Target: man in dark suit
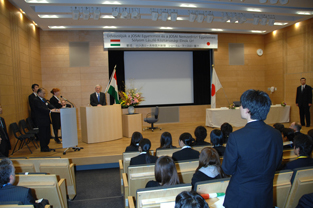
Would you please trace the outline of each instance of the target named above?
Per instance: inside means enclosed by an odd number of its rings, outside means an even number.
[[[95,89],[96,92],[95,92],[90,95],[90,105],[95,106],[101,106],[106,105],[106,100],[105,93],[101,92],[101,86],[96,84]]]
[[[32,88],[33,93],[29,95],[28,99],[31,112],[31,116],[34,126],[37,127],[35,116],[35,111],[34,113],[33,106],[34,100],[37,96],[37,92],[39,88],[39,85],[38,84],[34,84],[33,83]]]
[[[282,159],[283,144],[280,132],[264,123],[271,106],[271,101],[269,97],[265,92],[253,90],[248,90],[242,94],[240,100],[242,104],[240,108],[241,117],[247,120],[246,126],[230,134],[224,155],[222,166],[223,171],[228,175],[232,175],[226,193],[224,204],[225,208],[229,208],[236,207],[240,208],[245,207],[262,208],[273,207],[273,180],[276,169],[280,166]]]
[[[5,121],[1,116],[0,118],[0,138],[3,140],[0,143],[0,152],[3,156],[8,157],[9,153],[9,151],[11,148],[11,146],[6,126]],[[2,107],[0,103],[0,116],[2,113]]]
[[[300,80],[301,85],[297,88],[296,100],[296,104],[299,108],[300,117],[301,125],[304,126],[305,126],[305,117],[306,119],[307,127],[311,126],[310,125],[310,113],[309,109],[312,104],[312,90],[311,86],[307,85],[306,84],[306,80],[303,76]]]
[[[37,92],[38,96],[34,100],[34,108],[36,120],[39,130],[38,136],[40,141],[41,151],[42,152],[50,152],[51,150],[48,145],[49,145],[51,135],[50,128],[50,123],[51,123],[49,114],[51,113],[49,112],[59,112],[59,110],[58,109],[54,109],[54,106],[50,104],[44,99],[46,92],[44,88],[39,88]]]

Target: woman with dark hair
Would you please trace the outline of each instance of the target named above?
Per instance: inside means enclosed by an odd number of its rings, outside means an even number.
[[[218,153],[221,157],[222,156],[224,155],[225,147],[223,145],[223,134],[221,130],[215,129],[213,130],[212,130],[210,134],[210,138],[214,148]]]
[[[55,137],[54,139],[56,143],[60,144],[61,142],[58,137],[58,130],[60,129],[61,125],[60,117],[60,113],[56,112],[55,113],[51,113],[51,117],[52,121],[53,129]],[[54,88],[50,91],[53,95],[50,99],[50,104],[54,106],[57,110],[58,109],[62,108],[61,101],[58,97],[60,94],[60,89],[58,88]]]
[[[176,148],[176,147],[172,145],[172,137],[170,133],[169,132],[165,132],[161,135],[160,142],[160,147],[156,149],[163,149],[172,148]]]
[[[161,157],[157,159],[155,166],[155,177],[156,181],[150,181],[146,184],[146,188],[150,187],[165,186],[175,185],[180,183],[175,164],[172,158],[168,156],[161,156]]]
[[[200,154],[199,161],[199,165],[194,174],[191,182],[193,187],[194,187],[197,182],[202,181],[217,179],[225,177],[225,176],[222,169],[218,152],[214,149],[210,147],[205,147],[207,148],[203,148]]]
[[[198,126],[195,130],[194,135],[195,133],[196,140],[192,145],[192,146],[199,145],[211,145],[209,144],[211,143],[207,142],[204,141],[207,136],[207,132],[206,128],[202,126]]]
[[[288,128],[284,128],[282,131],[282,138],[284,143],[283,144],[283,149],[290,149],[294,147],[293,142],[295,135],[295,133],[293,129]]]
[[[135,152],[140,150],[138,150],[139,144],[139,143],[143,138],[142,134],[139,132],[134,132],[132,135],[131,142],[129,146],[127,148],[126,146],[125,152]]]
[[[183,160],[198,159],[199,157],[199,152],[195,150],[194,150],[190,147],[193,142],[195,141],[192,137],[190,133],[184,133],[180,136],[179,141],[179,146],[183,148],[182,149],[178,151],[173,153],[172,157],[174,161]]]
[[[145,138],[139,142],[139,146],[138,149],[140,153],[138,156],[131,158],[130,163],[130,165],[137,165],[144,164],[155,163],[158,157],[150,155],[150,151],[149,151],[151,147],[151,143],[149,139],[145,139]]]
[[[175,203],[175,208],[209,208],[209,206],[205,200],[195,191],[191,191],[187,192],[188,191],[184,191],[182,192],[176,196]]]
[[[226,122],[221,125],[221,130],[223,134],[223,142],[226,143],[227,143],[229,135],[229,134],[233,132],[233,127],[228,123]]]

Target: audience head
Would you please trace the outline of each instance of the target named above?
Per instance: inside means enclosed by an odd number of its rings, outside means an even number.
[[[33,84],[31,87],[33,92],[37,93],[38,88],[39,90],[39,85],[37,84]]]
[[[209,208],[209,207],[207,203],[197,192],[193,191],[186,191],[182,192],[176,196],[175,204],[175,208]]]
[[[160,148],[170,148],[174,147],[172,145],[172,137],[170,133],[169,132],[165,132],[161,135],[160,142],[160,146],[161,144]]]
[[[283,124],[279,123],[275,123],[273,126],[274,128],[280,131],[280,133],[283,133],[283,129],[285,128]]]
[[[223,134],[224,140],[224,142],[227,142],[228,138],[230,133],[233,132],[233,127],[228,123],[226,122],[221,125],[221,130]]]
[[[57,95],[55,96],[59,95],[60,89],[58,88],[54,88],[49,92],[52,93],[53,95]]]
[[[283,136],[283,141],[293,141],[293,140],[295,136],[294,130],[289,128],[284,128],[282,132]]]
[[[98,93],[100,93],[101,89],[101,85],[97,84],[95,87],[95,91]]]
[[[195,130],[195,131],[194,133],[197,141],[204,141],[207,136],[207,132],[206,128],[202,126],[198,126]]]
[[[43,88],[39,88],[37,92],[38,96],[42,98],[44,98],[46,93],[45,89]]]
[[[242,94],[240,99],[241,103],[241,112],[242,114],[242,110],[248,110],[247,114],[250,114],[250,118],[256,120],[265,120],[270,109],[271,103],[271,101],[267,93],[266,93],[262,91],[250,89],[246,91]],[[245,117],[241,114],[243,118],[247,118]]]
[[[138,147],[139,145],[139,143],[143,138],[142,134],[139,132],[135,132],[132,134],[131,143],[131,144],[129,145],[134,146]]]
[[[194,141],[195,141],[192,137],[190,133],[184,133],[180,135],[179,141],[179,145],[182,147],[186,145],[189,146],[191,146]]]
[[[308,131],[308,135],[312,138],[310,139],[313,139],[313,129],[312,129]],[[0,107],[1,109],[1,104]],[[0,114],[1,114],[1,113],[0,112]]]
[[[168,156],[162,156],[158,158],[155,165],[155,178],[158,183],[163,186],[166,185],[166,186],[171,185],[175,185],[180,183],[176,168],[175,164],[172,158]]]
[[[221,168],[220,157],[217,151],[213,148],[209,147],[206,147],[202,149],[199,157],[199,165],[197,169],[195,170],[197,171],[202,167],[215,166],[222,177],[224,177],[224,174]]]
[[[223,134],[221,130],[215,129],[211,131],[210,136],[211,143],[215,146],[219,146],[223,145]]]
[[[312,150],[313,145],[312,140],[310,137],[304,134],[300,134],[294,137],[294,143],[293,141],[294,147],[294,151],[296,155],[301,156],[308,156],[310,157]]]
[[[300,132],[300,131],[302,127],[300,123],[296,122],[292,122],[289,128],[293,129],[295,133],[296,132]]]
[[[0,165],[0,186],[3,186],[4,184],[11,183],[11,184],[14,183],[15,177],[15,169],[12,162],[9,158],[5,158],[1,160]]]
[[[150,163],[151,160],[150,159],[151,155],[150,157],[150,151],[149,151],[151,147],[151,143],[149,139],[143,138],[139,143],[139,149],[138,147],[139,152],[146,152],[146,156],[145,159],[147,164]]]

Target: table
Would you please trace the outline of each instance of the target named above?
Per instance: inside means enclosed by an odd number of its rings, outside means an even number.
[[[127,137],[131,137],[133,133],[134,132],[136,131],[142,133],[142,114],[138,113],[134,114],[124,114],[122,115],[123,131],[123,136]]]
[[[241,118],[240,111],[239,107],[235,109],[221,108],[207,108],[206,111],[206,126],[213,127],[220,127],[223,123],[227,122],[229,123],[234,127],[242,127],[246,125],[246,120]],[[290,106],[286,106],[284,107],[279,104],[277,105],[272,105],[266,120],[265,119],[265,123],[269,124],[280,123],[286,123],[290,121]]]

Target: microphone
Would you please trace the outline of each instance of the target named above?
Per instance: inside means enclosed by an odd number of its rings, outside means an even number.
[[[64,99],[66,101],[68,101],[66,98],[61,95],[60,97]]]
[[[64,100],[68,102],[74,107],[75,107],[73,103],[72,103],[64,97],[61,95],[60,97],[64,99]]]

